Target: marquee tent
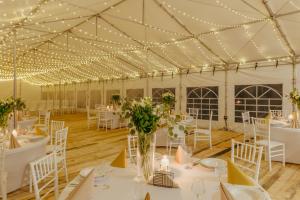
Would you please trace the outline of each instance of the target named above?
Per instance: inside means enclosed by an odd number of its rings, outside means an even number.
[[[297,31],[300,27],[300,2],[296,0],[214,0],[100,0],[29,0],[25,1],[4,0],[0,2],[0,49],[1,53],[0,66],[0,97],[11,96],[14,87],[18,95],[31,102],[45,102],[52,105],[74,104],[78,110],[84,109],[86,104],[93,107],[96,102],[108,103],[110,95],[118,92],[123,97],[131,95],[151,96],[157,99],[163,90],[173,91],[176,95],[176,110],[184,113],[189,106],[204,106],[202,110],[216,110],[215,119],[220,127],[224,126],[223,116],[228,116],[229,127],[234,128],[235,122],[239,122],[240,113],[236,110],[249,110],[262,115],[272,108],[288,110],[292,109],[284,95],[296,87],[297,68],[300,54],[300,39]],[[200,95],[202,100],[197,104],[194,95]],[[18,81],[12,86],[14,75]],[[267,95],[268,91],[275,94]]]

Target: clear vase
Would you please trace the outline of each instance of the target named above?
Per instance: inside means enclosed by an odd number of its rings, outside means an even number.
[[[155,134],[151,134],[150,136],[146,135],[142,136],[139,136],[138,140],[137,159],[137,175],[136,179],[139,181],[143,181],[148,182],[151,178],[153,175],[155,162],[155,153],[156,139]]]

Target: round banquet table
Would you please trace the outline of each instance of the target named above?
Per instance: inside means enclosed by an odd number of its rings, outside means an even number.
[[[179,188],[169,188],[159,187],[143,183],[144,182],[136,182],[134,179],[136,175],[136,168],[131,163],[126,169],[112,167],[108,164],[101,165],[94,170],[93,176],[88,187],[83,185],[81,186],[80,193],[76,194],[72,199],[76,200],[83,199],[93,200],[106,199],[115,200],[119,199],[126,200],[130,200],[134,199],[139,200],[144,199],[147,192],[151,195],[151,199],[158,200],[164,200],[168,199],[177,200],[197,200],[196,195],[192,192],[191,187],[194,181],[197,179],[203,180],[205,190],[204,199],[209,200],[220,200],[219,180],[214,171],[200,166],[195,166],[191,169],[186,169],[184,165],[179,165],[172,162],[171,167],[172,171],[175,173],[174,179],[175,183],[179,185]],[[58,200],[68,199],[69,195],[78,181],[80,176],[77,176],[64,190]]]
[[[114,111],[106,110],[108,111],[104,111],[106,112],[106,118],[111,119],[112,119],[112,127],[110,128],[115,129],[120,128],[120,112],[118,111]],[[101,109],[96,109],[98,113],[100,112],[104,112]],[[101,128],[101,125],[100,126]]]
[[[36,137],[32,136],[30,137],[22,136],[17,138],[21,146],[21,147],[13,149],[7,149],[5,153],[5,167],[7,174],[7,192],[11,192],[29,184],[29,163],[45,155],[46,155],[46,146],[49,140],[49,137]]]

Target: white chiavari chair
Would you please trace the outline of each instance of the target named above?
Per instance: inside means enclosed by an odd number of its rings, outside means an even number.
[[[258,184],[261,161],[262,156],[263,148],[262,146],[257,146],[253,144],[249,144],[236,141],[232,139],[231,148],[231,161],[234,163],[244,171],[251,174],[251,176]]]
[[[7,173],[5,167],[5,153],[6,147],[5,140],[4,136],[1,136],[0,139],[0,178],[1,184],[0,182],[1,188],[1,194],[2,200],[6,200],[7,198]]]
[[[47,152],[49,153],[53,151],[54,151],[55,145],[54,146],[55,142],[56,131],[61,130],[64,128],[65,122],[63,121],[57,121],[53,120],[51,121],[50,130],[50,143],[51,144],[47,145]]]
[[[92,123],[96,123],[97,125],[99,117],[96,115],[91,115],[89,106],[86,107],[87,113],[87,125],[89,129]]]
[[[128,153],[130,160],[134,162],[136,161],[137,151],[138,136],[136,135],[130,135],[130,133],[127,137],[128,143]]]
[[[178,136],[174,137],[176,136],[170,137],[169,135],[168,140],[168,144],[167,146],[169,155],[171,155],[171,152],[173,147],[184,146],[186,145],[185,139],[185,135],[184,128],[180,128],[180,125],[175,125],[173,129],[173,134],[175,134]]]
[[[284,167],[285,165],[285,144],[280,142],[271,140],[271,132],[270,125],[271,120],[262,118],[252,118],[252,121],[254,133],[254,141],[256,145],[263,146],[265,149],[265,160],[268,156],[269,171],[273,170],[272,169],[272,158],[275,157],[282,157],[282,163]]]
[[[66,151],[67,141],[68,131],[68,127],[67,127],[57,131],[56,130],[55,143],[54,142],[56,157],[57,163],[57,167],[58,173],[63,170],[65,177],[67,183],[68,181],[68,173],[66,159]]]
[[[31,176],[32,176],[33,183],[35,194],[35,199],[38,200],[44,199],[46,197],[53,191],[55,195],[55,199],[57,199],[59,194],[58,187],[58,176],[57,167],[56,156],[55,152],[52,153],[30,163]],[[42,192],[45,191],[45,193]]]
[[[99,117],[97,127],[99,128],[101,125],[103,129],[105,126],[106,133],[108,128],[112,129],[112,125],[113,121],[112,117],[110,116],[110,112],[106,111],[99,111],[98,114],[99,112]]]
[[[193,121],[195,121],[195,124],[194,124],[196,128],[198,127],[198,123],[199,113],[199,109],[197,108],[189,108],[188,113],[189,116],[193,118]]]
[[[194,131],[194,147],[195,149],[198,141],[208,141],[209,143],[210,148],[212,148],[212,119],[213,113],[211,110],[209,117],[209,124],[208,129],[204,129],[198,128],[198,125]]]
[[[49,134],[50,118],[51,112],[45,111],[39,111],[38,125],[37,123],[35,126],[40,128],[42,130],[48,133]]]
[[[253,135],[253,128],[251,124],[251,121],[250,112],[248,111],[244,112],[242,114],[243,129],[244,135],[244,142],[248,142],[247,141],[251,142]]]

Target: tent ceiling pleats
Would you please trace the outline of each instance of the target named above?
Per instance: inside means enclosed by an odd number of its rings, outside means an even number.
[[[16,42],[16,55],[17,77],[37,85],[79,82],[90,80],[102,80],[128,78],[136,78],[142,76],[153,76],[159,74],[173,74],[180,73],[186,70],[201,71],[225,70],[265,64],[276,63],[283,64],[295,62],[300,54],[300,38],[299,34],[300,24],[300,0],[291,0],[287,1],[277,0],[154,0],[37,0],[18,1],[14,0],[0,0],[0,80],[9,80],[13,78],[13,47]]]

